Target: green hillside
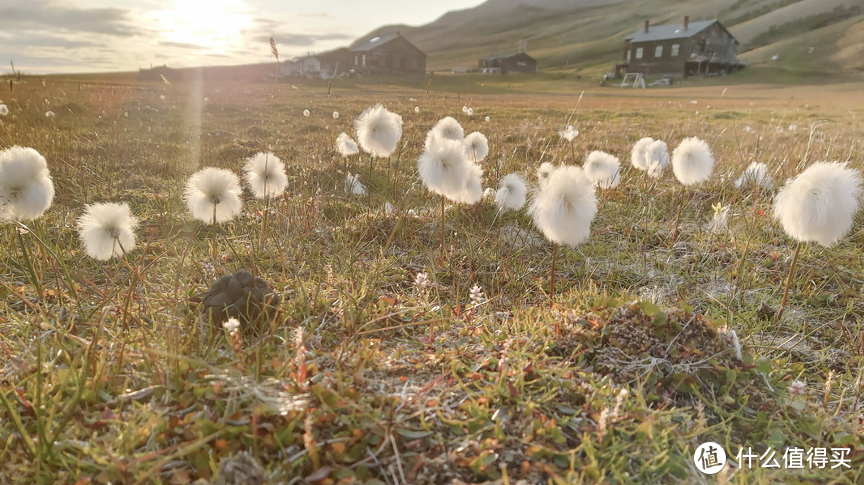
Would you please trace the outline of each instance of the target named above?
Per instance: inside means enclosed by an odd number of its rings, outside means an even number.
[[[578,71],[588,68],[607,65],[620,61],[624,37],[640,28],[646,18],[653,24],[680,23],[686,14],[693,20],[717,18],[741,41],[741,57],[751,62],[766,62],[765,53],[776,51],[785,53],[802,42],[818,44],[805,46],[841,55],[800,56],[797,52],[781,56],[790,58],[790,62],[782,62],[771,67],[786,67],[797,70],[849,74],[861,70],[860,37],[862,6],[855,0],[702,0],[683,2],[668,0],[587,0],[572,2],[557,0],[489,0],[476,8],[446,14],[434,22],[421,26],[392,25],[380,28],[357,40],[362,41],[375,36],[399,31],[429,55],[427,65],[429,70],[448,70],[454,67],[476,67],[478,59],[492,52],[515,52],[520,39],[528,40],[528,53],[538,59],[539,69]]]

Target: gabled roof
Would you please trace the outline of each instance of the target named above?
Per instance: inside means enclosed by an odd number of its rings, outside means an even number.
[[[382,36],[378,36],[374,37],[367,41],[355,47],[350,48],[350,50],[355,52],[360,51],[368,51],[372,50],[393,40],[401,36],[397,33],[395,34],[390,34]]]
[[[534,58],[524,52],[518,52],[520,53],[497,54],[490,55],[479,60],[486,61],[491,61],[499,59],[505,59],[515,57],[521,55],[527,56],[527,57],[532,59]]]
[[[650,25],[648,34],[642,29],[640,29],[624,39],[630,42],[640,42],[666,40],[688,38],[706,29],[719,21],[715,20],[708,20],[704,21],[699,21],[689,22],[687,30],[685,30],[683,24]]]

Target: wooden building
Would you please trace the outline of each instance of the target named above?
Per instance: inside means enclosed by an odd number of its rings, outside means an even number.
[[[404,73],[426,73],[426,54],[398,33],[387,35],[377,36],[348,49],[353,58],[351,68],[357,72],[373,74]]]
[[[479,70],[483,73],[500,73],[502,74],[510,72],[535,73],[537,69],[537,61],[525,52],[508,54],[496,54],[485,57],[479,60]]]
[[[624,60],[622,67],[625,72],[652,75],[694,76],[727,74],[743,67],[737,60],[738,42],[724,26],[717,20],[690,22],[689,16],[685,16],[683,24],[670,24],[653,26],[646,20],[643,28],[625,38]]]

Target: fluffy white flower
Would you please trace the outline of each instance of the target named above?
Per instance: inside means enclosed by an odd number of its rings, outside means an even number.
[[[557,168],[552,164],[548,162],[543,162],[540,166],[537,171],[538,184],[541,189],[544,188],[547,184],[550,176],[554,173]]]
[[[231,220],[239,213],[242,207],[242,201],[240,197],[242,192],[238,177],[231,171],[219,168],[209,167],[197,172],[190,177],[185,189],[185,197],[188,209],[193,217],[206,223],[223,222]]]
[[[0,115],[5,116],[9,114],[9,110],[6,104],[0,104]]]
[[[463,105],[462,110],[462,112],[467,114],[468,110],[468,107],[465,105]]]
[[[352,156],[359,153],[359,149],[356,143],[350,136],[343,132],[337,137],[336,144],[336,148],[340,155],[344,157]]]
[[[556,169],[550,177],[547,185],[536,194],[528,210],[536,225],[552,243],[575,246],[588,240],[590,233],[590,226],[597,212],[597,201],[592,184],[579,167],[563,166]]]
[[[415,113],[419,113],[420,112],[420,108],[417,106],[415,106],[414,111]]]
[[[646,148],[656,140],[650,137],[644,137],[637,141],[634,145],[631,152],[631,164],[639,170],[644,171],[648,169],[648,165],[646,157]]]
[[[827,247],[836,243],[851,230],[858,207],[862,188],[862,182],[860,173],[839,162],[816,162],[781,188],[775,199],[774,212],[775,219],[779,220],[787,234],[796,240],[804,242],[813,241]]]
[[[734,181],[735,188],[740,188],[748,186],[760,187],[767,190],[773,189],[773,180],[768,172],[768,168],[765,163],[757,162],[753,162],[742,172],[741,176]]]
[[[468,172],[468,177],[465,181],[464,187],[451,198],[454,202],[469,204],[473,204],[478,202],[482,199],[483,187],[482,189],[483,173],[483,169],[479,166],[470,161],[466,161]]]
[[[688,186],[703,182],[709,179],[713,172],[715,161],[710,149],[707,143],[696,137],[691,137],[683,139],[673,152],[672,157],[672,164],[673,172],[678,180],[683,184]]]
[[[389,111],[380,104],[366,109],[355,121],[355,127],[358,141],[363,150],[374,157],[389,157],[396,149],[398,142],[402,135],[402,117],[395,113]]]
[[[579,135],[579,131],[575,129],[572,125],[568,125],[565,129],[559,132],[559,135],[565,139],[569,142],[571,142]]]
[[[488,156],[489,150],[487,137],[479,132],[473,132],[466,136],[463,141],[467,155],[476,162],[482,161]]]
[[[135,245],[135,239],[134,230],[139,222],[132,215],[127,203],[97,203],[87,206],[85,213],[78,220],[79,236],[85,247],[86,253],[93,258],[99,260],[107,260],[114,256],[119,256],[132,250]]]
[[[488,198],[495,197],[496,193],[495,189],[492,188],[492,187],[488,187],[484,189],[483,194],[483,198]]]
[[[584,165],[584,173],[592,182],[596,187],[605,188],[613,188],[619,185],[620,179],[620,162],[618,158],[608,153],[600,151],[592,151],[588,156]]]
[[[484,119],[485,122],[489,122],[491,120],[490,116],[486,116]]]
[[[469,167],[461,140],[438,139],[418,158],[418,170],[421,180],[429,190],[453,200],[459,197],[459,193],[465,189],[466,182],[469,177]]]
[[[334,111],[332,114],[332,115],[334,119],[338,119],[340,115],[338,111]]]
[[[669,163],[668,147],[666,143],[660,140],[656,140],[647,145],[645,152],[646,168],[648,175],[653,178],[660,178],[664,172]]]
[[[463,128],[459,122],[454,118],[449,116],[439,120],[437,124],[433,127],[432,132],[436,138],[440,138],[461,141],[465,138],[465,133]]]
[[[355,174],[348,173],[345,180],[345,191],[351,193],[355,195],[366,195],[366,188],[359,180],[359,176]]]
[[[465,113],[469,116],[473,116],[474,113],[474,109],[472,108],[468,108],[467,112]]]
[[[304,109],[303,114],[304,117],[309,117],[311,114],[309,110],[308,109]]]
[[[266,153],[260,152],[255,155],[247,159],[244,168],[246,176],[246,180],[250,187],[255,197],[260,199],[267,198],[275,198],[281,196],[288,184],[288,180],[284,163],[276,156],[269,152]]]
[[[522,208],[526,203],[527,187],[526,182],[516,173],[507,174],[501,181],[498,190],[495,195],[495,201],[501,211],[518,210]]]
[[[52,119],[56,117],[56,116],[55,112],[48,110],[45,114],[46,118]]]
[[[0,220],[7,219],[30,220],[38,218],[51,206],[54,195],[54,187],[45,158],[34,149],[16,146],[0,151]]]

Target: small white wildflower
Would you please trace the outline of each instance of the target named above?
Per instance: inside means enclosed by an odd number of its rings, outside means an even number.
[[[559,131],[559,135],[563,138],[567,140],[568,142],[572,142],[578,135],[579,131],[575,129],[572,125],[568,125],[563,131]]]
[[[414,111],[415,113],[419,113],[420,111],[420,110],[419,106],[415,106]]]
[[[332,115],[334,119],[338,119],[339,117],[339,113],[338,111],[334,111]]]
[[[422,291],[426,289],[428,285],[428,274],[420,272],[415,277],[414,283],[417,288]]]
[[[311,113],[310,112],[308,109],[304,109],[303,114],[304,117],[309,117]]]
[[[791,383],[789,387],[789,391],[790,395],[803,396],[805,390],[806,384],[802,381],[796,380]]]
[[[489,122],[491,120],[490,116],[487,116],[484,118],[485,122]]]
[[[230,318],[225,322],[223,323],[223,327],[227,332],[232,333],[236,331],[239,328],[240,324],[239,320],[235,318]]]
[[[475,307],[480,305],[485,302],[485,297],[484,293],[482,289],[479,285],[476,285],[470,289],[470,297],[471,301]]]

